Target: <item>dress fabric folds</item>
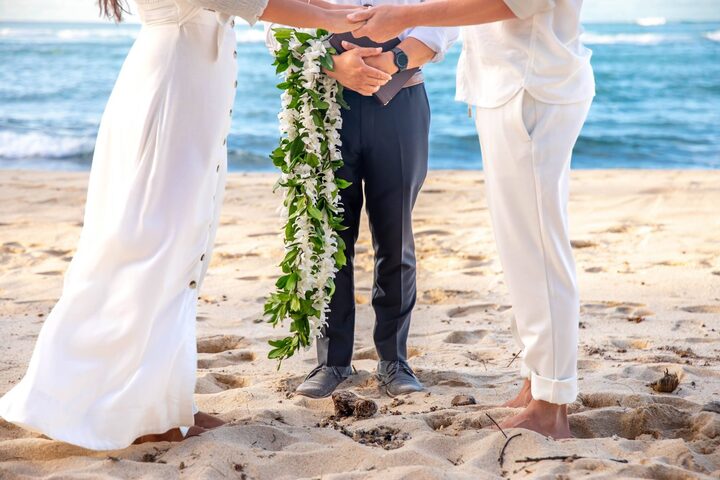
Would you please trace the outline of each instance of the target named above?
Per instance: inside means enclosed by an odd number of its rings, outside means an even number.
[[[226,136],[229,131],[236,84],[236,48],[232,17],[171,0],[137,0],[143,26],[121,70],[101,120],[90,177],[84,223],[78,247],[66,275],[62,295],[43,325],[25,377],[0,400],[0,417],[55,439],[96,450],[125,448],[139,436],[193,424],[196,359],[195,321],[197,296],[209,263],[224,189],[227,161]]]

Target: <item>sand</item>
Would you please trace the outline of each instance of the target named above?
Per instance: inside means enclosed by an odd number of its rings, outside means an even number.
[[[382,394],[372,374],[376,359],[371,338],[373,316],[369,303],[373,253],[366,223],[357,249],[358,323],[354,364],[358,373],[343,387],[378,403],[380,411],[369,419],[326,420],[333,414],[332,400],[309,400],[291,393],[314,363],[313,351],[285,362],[280,372],[266,357],[268,340],[280,334],[259,320],[265,295],[270,291],[281,252],[272,175],[231,174],[216,251],[200,301],[198,321],[199,366],[196,399],[201,408],[227,419],[229,425],[181,443],[145,444],[114,452],[92,452],[40,437],[0,420],[0,478],[153,478],[340,479],[652,478],[665,479],[720,478],[720,412],[720,369],[720,171],[609,171],[573,172],[571,226],[581,289],[580,398],[570,407],[573,439],[556,441],[525,430],[511,430],[501,466],[499,457],[506,440],[502,433],[488,429],[488,414],[499,421],[516,410],[496,407],[520,386],[513,357],[516,352],[508,327],[512,313],[490,229],[481,172],[431,172],[416,210],[415,228],[419,262],[418,297],[410,339],[411,362],[428,391],[393,400]],[[40,325],[60,293],[62,277],[79,236],[87,177],[79,173],[3,171],[0,192],[0,394],[23,376]],[[672,393],[660,395],[647,386],[667,370],[679,376],[679,387]],[[451,406],[453,396],[474,395],[476,405]]]

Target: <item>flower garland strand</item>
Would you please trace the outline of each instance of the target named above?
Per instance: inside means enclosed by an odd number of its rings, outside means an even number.
[[[287,28],[276,28],[273,33],[278,43],[274,64],[278,74],[284,73],[284,81],[277,86],[282,90],[282,112],[278,115],[281,135],[280,145],[271,154],[274,165],[282,171],[276,186],[284,192],[283,208],[285,256],[280,264],[283,274],[277,281],[275,290],[266,301],[264,312],[268,322],[275,327],[290,321],[289,336],[268,342],[273,347],[267,357],[280,361],[290,357],[301,348],[309,348],[314,338],[320,336],[335,288],[334,275],[346,262],[345,245],[338,232],[343,229],[339,191],[350,183],[335,177],[334,172],[343,165],[340,149],[341,106],[347,107],[342,97],[342,86],[321,71],[323,66],[330,71],[333,66],[332,55],[336,53],[327,41],[328,32],[321,30],[299,30]]]

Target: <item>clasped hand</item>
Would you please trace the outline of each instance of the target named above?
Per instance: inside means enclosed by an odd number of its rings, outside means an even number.
[[[326,72],[347,88],[367,96],[372,95],[390,80],[397,69],[391,52],[384,52],[379,48],[370,48],[360,47],[348,42],[342,42],[346,51],[334,57],[334,69]],[[359,10],[354,10],[349,13],[345,10],[347,24],[338,26],[335,31],[351,31],[356,38],[367,37],[379,43],[387,41],[398,36],[406,28],[401,25],[400,18],[395,9],[390,6],[381,6]]]
[[[326,72],[345,87],[366,96],[372,95],[390,80],[397,70],[391,52],[384,52],[379,48],[370,48],[360,47],[348,42],[343,42],[343,47],[346,51],[334,57],[334,70]]]

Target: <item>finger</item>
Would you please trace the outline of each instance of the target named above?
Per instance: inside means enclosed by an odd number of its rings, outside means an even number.
[[[348,50],[354,50],[359,56],[363,58],[371,56],[376,56],[382,53],[382,49],[379,47],[360,47],[344,41],[343,43],[343,47],[347,49],[345,46],[346,43],[349,45],[354,45]]]
[[[371,80],[368,79],[366,84],[366,88],[372,90],[373,94],[377,91],[387,83],[383,81]]]
[[[362,86],[361,85],[361,89],[369,94],[373,94],[377,92],[383,85],[378,85],[366,80]]]
[[[393,78],[391,75],[385,72],[370,66],[366,64],[362,69],[361,72],[366,77],[386,82]]]
[[[367,24],[365,24],[360,27],[352,31],[352,35],[356,38],[360,38],[368,36],[368,31]]]
[[[352,22],[359,22],[366,21],[373,17],[374,13],[373,9],[366,9],[364,10],[359,10],[354,12],[347,15],[347,19]]]

